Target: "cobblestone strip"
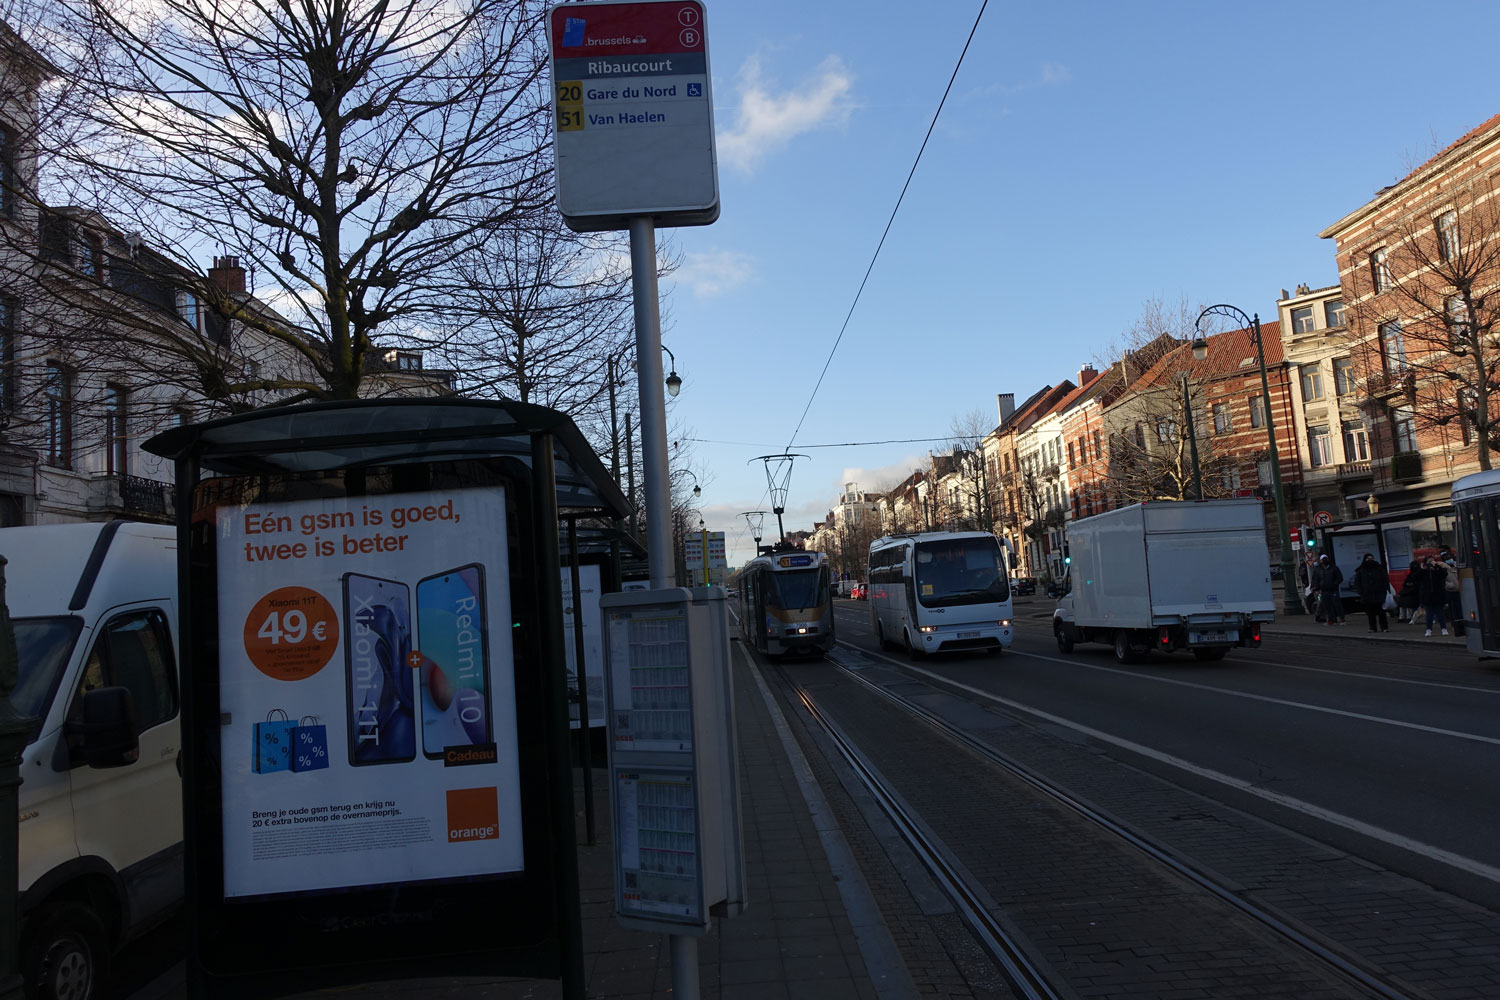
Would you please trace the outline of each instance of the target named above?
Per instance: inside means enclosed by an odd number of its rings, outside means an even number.
[[[1000,913],[1035,945],[1040,959],[1061,973],[1080,996],[1162,998],[1291,997],[1307,1000],[1363,996],[1361,991],[1226,904],[1171,873],[1006,772],[942,738],[925,725],[843,675],[826,670],[819,680],[798,672],[824,707],[995,901]]]

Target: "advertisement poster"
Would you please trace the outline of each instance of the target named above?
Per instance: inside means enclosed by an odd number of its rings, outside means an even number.
[[[582,620],[588,715],[590,728],[603,728],[605,712],[602,621],[599,600],[602,590],[600,565],[582,564],[578,570]],[[570,728],[579,728],[580,722],[577,700],[579,696],[576,646],[575,641],[573,595],[570,568],[564,565],[562,580],[563,623],[570,704]]]
[[[233,897],[521,871],[523,852],[506,524],[503,488],[311,500],[220,509],[217,520],[224,895]]]

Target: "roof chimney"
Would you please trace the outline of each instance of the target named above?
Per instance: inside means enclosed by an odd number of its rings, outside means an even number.
[[[1090,362],[1081,368],[1078,374],[1077,384],[1080,388],[1086,386],[1098,377],[1098,373],[1094,368]]]
[[[213,260],[213,265],[208,272],[208,278],[227,293],[244,293],[246,289],[246,273],[237,256],[216,256]]]
[[[999,423],[1002,424],[1014,413],[1015,407],[1015,398],[1014,393],[1001,393],[997,395],[997,402],[999,419]]]

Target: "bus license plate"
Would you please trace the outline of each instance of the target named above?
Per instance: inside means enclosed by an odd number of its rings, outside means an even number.
[[[1221,643],[1234,641],[1238,639],[1237,629],[1228,631],[1216,631],[1191,633],[1189,637],[1191,643]]]
[[[978,638],[980,635],[980,631],[962,631],[957,634],[958,639]]]

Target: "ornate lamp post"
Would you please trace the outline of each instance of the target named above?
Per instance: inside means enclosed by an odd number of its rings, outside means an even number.
[[[1199,458],[1196,440],[1196,430],[1190,402],[1188,372],[1184,371],[1181,376],[1184,418],[1189,445],[1192,471],[1194,499],[1203,500],[1203,493]],[[1199,331],[1199,336],[1193,341],[1191,348],[1193,359],[1200,362],[1206,359],[1209,344]]]
[[[1290,542],[1283,486],[1262,334],[1257,312],[1252,318],[1233,305],[1215,304],[1203,310],[1194,323],[1201,337],[1201,321],[1208,315],[1222,316],[1240,324],[1240,328],[1250,328],[1255,342],[1262,385],[1269,457],[1271,466],[1282,572],[1283,598],[1283,613],[1289,615],[1302,615],[1305,611],[1297,591],[1297,584]]]

